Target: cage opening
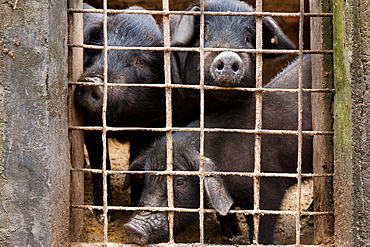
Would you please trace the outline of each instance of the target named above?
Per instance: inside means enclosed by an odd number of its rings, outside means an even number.
[[[182,243],[183,240],[177,241],[175,237],[176,213],[183,212],[199,214],[198,219],[199,236],[191,241],[205,245],[209,243],[222,245],[225,241],[212,242],[212,238],[206,238],[206,223],[217,210],[213,209],[208,209],[209,203],[206,193],[206,179],[219,176],[226,177],[238,176],[244,178],[251,178],[253,182],[253,206],[248,210],[230,208],[229,213],[253,216],[249,227],[254,227],[253,240],[235,240],[240,242],[229,242],[229,244],[258,244],[260,236],[260,220],[267,215],[290,215],[294,217],[295,239],[291,244],[295,246],[302,246],[301,231],[302,224],[301,220],[302,216],[333,215],[331,211],[319,212],[303,211],[301,207],[301,196],[302,184],[306,181],[302,178],[332,177],[333,173],[302,172],[303,137],[308,136],[331,136],[334,132],[325,130],[307,130],[302,127],[303,93],[333,93],[333,89],[311,88],[304,88],[302,74],[304,68],[303,54],[331,54],[332,50],[304,48],[303,34],[307,32],[302,25],[307,18],[323,17],[330,18],[332,13],[306,13],[304,9],[305,1],[300,2],[300,13],[286,13],[262,12],[262,1],[256,3],[256,12],[204,12],[205,4],[202,0],[199,11],[190,12],[169,10],[168,1],[163,2],[163,9],[154,11],[138,10],[116,10],[108,9],[108,2],[104,0],[102,9],[84,10],[80,7],[72,8],[68,11],[75,16],[79,13],[101,13],[103,17],[104,46],[88,45],[74,41],[70,41],[69,48],[74,50],[89,49],[101,50],[103,54],[103,62],[102,83],[80,82],[77,78],[71,79],[70,86],[78,86],[101,87],[103,100],[101,125],[79,125],[71,124],[70,128],[71,132],[84,130],[85,134],[89,132],[99,131],[102,148],[102,161],[101,169],[76,167],[71,168],[72,174],[84,174],[85,178],[93,174],[101,174],[103,191],[102,198],[102,205],[97,205],[93,202],[78,203],[72,203],[72,209],[87,209],[84,218],[95,216],[91,211],[101,210],[103,217],[103,238],[95,242],[102,242],[107,246],[113,242],[118,242],[123,244],[131,244],[125,239],[114,239],[110,236],[112,225],[109,221],[109,212],[130,212],[134,211],[165,212],[168,222],[168,244]],[[133,171],[109,169],[107,138],[111,132],[126,132],[124,131],[159,133],[165,134],[166,155],[164,171]],[[107,116],[110,110],[108,106],[108,93],[111,88],[148,88],[164,89],[166,113],[161,127],[123,126],[116,126],[107,122]],[[213,128],[207,127],[204,101],[208,98],[207,93],[222,90],[254,92],[255,106],[255,120],[253,128]],[[108,36],[108,22],[109,14],[144,14],[163,15],[164,46],[159,47],[110,46]],[[163,51],[164,82],[159,84],[143,83],[110,83],[108,68],[109,59],[108,51],[134,51]],[[228,134],[237,133],[253,135],[254,143],[253,148],[254,164],[252,171],[235,172],[231,171],[209,171],[204,162],[208,162],[205,139],[212,134],[219,133]],[[140,176],[151,175],[165,176],[166,182],[167,207],[146,207],[132,206],[126,201],[127,205],[109,205],[108,188],[113,176],[134,175]],[[206,53],[225,51],[254,54],[256,71],[256,87],[223,87],[206,85],[205,80],[206,69],[204,62]],[[205,47],[204,35],[205,16],[256,16],[256,49],[214,48]],[[265,93],[284,93],[297,95],[298,101],[297,127],[292,130],[277,130],[264,129],[263,112],[263,102]],[[263,141],[268,135],[289,136],[297,137],[297,167],[295,173],[265,171],[263,163]],[[294,50],[262,49],[262,17],[273,17],[297,17],[299,22],[298,49]],[[276,88],[264,88],[264,67],[263,54],[293,54],[298,55],[298,84],[296,89]],[[295,205],[296,210],[269,210],[261,209],[261,185],[267,178],[288,178],[295,179],[298,193]],[[194,89],[199,90],[200,105],[199,120],[199,126],[190,128],[177,126],[172,122],[173,106],[173,92],[177,89]],[[173,132],[184,132],[182,131],[199,132],[199,171],[181,171],[174,167],[176,156],[173,140]],[[199,47],[170,47],[170,15],[200,16],[200,42]],[[173,84],[171,76],[171,56],[172,52],[194,52],[198,54],[200,67],[199,85],[193,85]],[[176,207],[175,202],[174,176],[196,176],[199,180],[199,206],[194,208]],[[85,242],[77,239],[75,244]],[[308,246],[315,246],[312,241]],[[183,185],[181,181],[179,186]]]

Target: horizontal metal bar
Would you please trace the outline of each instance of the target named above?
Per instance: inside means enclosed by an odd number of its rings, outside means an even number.
[[[301,54],[302,50],[297,50],[289,49],[291,50],[279,49],[245,49],[223,48],[215,48],[205,47],[202,49],[206,52],[219,52],[228,51],[244,53],[258,53],[263,54],[267,53],[271,54]],[[107,46],[107,50],[129,50],[152,51],[174,51],[201,52],[199,47],[134,47],[112,46]],[[104,46],[89,45],[81,44],[68,44],[69,47],[75,47],[93,49],[98,49],[103,50]],[[333,50],[303,50],[304,54],[329,54],[333,53]]]
[[[282,17],[301,17],[302,13],[284,12],[223,12],[205,11],[204,14],[205,16],[209,15],[216,16],[261,16]],[[115,9],[108,9],[107,12],[109,14],[141,14],[164,15],[201,15],[201,12],[197,11],[172,11],[150,10],[137,10],[119,9],[121,10]],[[68,12],[73,13],[98,13],[102,14],[104,9],[68,9]],[[329,17],[333,16],[333,13],[303,13],[303,17]]]
[[[144,246],[149,247],[169,247],[167,246],[176,247],[221,247],[219,246],[226,247],[234,247],[237,245],[233,244],[232,245],[228,244],[209,244],[193,243],[189,244],[179,243],[160,243],[158,244],[147,244]],[[86,242],[72,242],[70,247],[103,247],[101,246],[111,247],[138,246],[140,245],[123,243],[109,242],[96,242],[92,243]],[[236,246],[241,247],[259,247],[264,246],[275,247],[273,246],[280,247],[297,247],[297,245],[296,244],[284,245],[280,244],[274,245],[275,244],[263,245],[249,244],[245,245],[239,244]],[[335,246],[332,244],[309,245],[307,245],[303,244],[299,244],[300,247],[328,247]]]
[[[139,207],[117,206],[107,206],[107,210],[124,211],[140,211],[163,212],[183,212],[198,213],[202,210],[205,213],[213,213],[217,212],[213,209],[188,208],[164,207]],[[268,215],[297,215],[297,214],[309,216],[311,215],[315,216],[320,215],[331,215],[335,213],[331,211],[316,212],[308,211],[290,211],[268,210],[263,210],[229,210],[228,213],[239,213],[251,215],[261,214]],[[104,206],[88,205],[71,205],[72,208],[78,208],[92,210],[101,210]]]
[[[264,129],[260,130],[250,129],[240,129],[208,128],[204,128],[204,132],[212,133],[217,132],[233,133],[256,134],[275,134],[294,135],[298,135],[300,131],[296,130],[268,130]],[[106,127],[104,130],[109,131],[158,131],[163,132],[170,131],[197,132],[201,132],[200,128],[172,127],[171,128],[165,127],[161,128],[129,127]],[[68,126],[69,130],[101,130],[103,131],[103,127],[97,126]],[[314,135],[332,135],[335,133],[332,131],[302,131],[302,134],[311,136]]]
[[[216,175],[225,176],[235,176],[256,177],[264,177],[297,178],[299,175],[296,173],[272,173],[264,172],[260,173],[246,172],[204,172],[200,173],[199,171],[123,171],[107,170],[106,173],[109,174],[146,174],[162,176],[170,175],[174,176],[177,175],[200,176],[212,176]],[[334,175],[331,173],[320,174],[316,173],[303,173],[299,176],[303,178],[324,177],[331,177]],[[98,169],[80,168],[72,168],[71,171],[81,172],[98,173],[102,173],[102,170]]]
[[[111,82],[107,83],[108,87],[142,87],[165,88],[173,88],[196,89],[200,90],[200,85],[176,84],[159,84],[125,83],[117,83]],[[238,91],[261,92],[274,92],[295,93],[300,93],[299,89],[269,88],[257,88],[235,87],[231,87],[211,86],[205,85],[204,88],[208,90],[234,90]],[[325,88],[327,89],[302,89],[301,91],[311,93],[315,92],[316,93],[334,93],[336,89]],[[82,82],[69,82],[69,85],[95,86],[103,86],[105,83]]]

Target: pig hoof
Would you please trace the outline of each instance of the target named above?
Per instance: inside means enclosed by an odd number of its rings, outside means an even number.
[[[135,226],[129,223],[126,223],[123,228],[126,232],[126,235],[129,241],[134,243],[142,245],[147,243],[148,236],[147,235],[144,230],[140,227]]]

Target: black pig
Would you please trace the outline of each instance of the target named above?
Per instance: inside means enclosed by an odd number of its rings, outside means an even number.
[[[254,172],[254,156],[255,134],[224,132],[205,133],[205,147],[204,170],[210,172],[214,171],[231,172]],[[244,210],[253,209],[254,201],[253,190],[253,179],[245,176],[214,176],[205,176],[204,182],[205,194],[209,207],[214,208],[220,215],[226,215],[231,206],[237,206]],[[297,135],[275,134],[262,134],[261,169],[262,173],[297,173],[298,139]],[[263,92],[262,128],[272,130],[298,130],[298,110],[297,103],[298,97],[296,93]],[[144,244],[159,241],[168,237],[168,229],[167,214],[162,212],[135,211],[129,222],[124,225],[129,241],[139,244]],[[205,126],[211,128],[254,129],[256,111],[254,97],[248,97],[243,104],[236,105],[231,108],[210,114],[205,117]],[[173,171],[199,171],[199,133],[193,132],[178,132],[173,134]],[[294,184],[296,180],[292,178],[274,177],[261,177],[260,184],[260,208],[267,210],[278,210],[286,188]],[[190,208],[199,208],[199,176],[177,175],[173,177],[174,201],[175,207]],[[166,176],[145,174],[143,182],[144,188],[140,201],[140,206],[147,207],[167,207],[167,191]],[[131,171],[161,171],[166,170],[166,141],[164,137],[154,143],[152,148],[145,151],[129,166]],[[268,84],[265,88],[298,88],[298,62],[296,61]],[[259,243],[270,244],[274,242],[274,229],[277,215],[264,215],[260,217],[259,234]],[[303,136],[302,173],[312,172],[312,136]],[[188,225],[196,221],[198,217],[198,213],[183,213],[175,212],[175,235]],[[310,95],[306,92],[303,96],[303,130],[311,130],[311,112]],[[304,88],[311,88],[311,58],[306,55],[303,65]],[[251,230],[249,236],[252,242],[253,236],[253,217],[249,215],[245,217]],[[192,122],[188,127],[199,126],[199,121]]]
[[[256,70],[255,65],[255,53],[235,52],[225,51],[223,52],[205,52],[204,57],[204,84],[211,86],[240,87],[254,87]],[[204,47],[209,48],[256,49],[256,17],[252,16],[217,16],[205,15],[204,20],[205,24],[204,31]],[[191,84],[195,85],[199,84],[200,76],[200,60],[198,52],[178,52],[173,54],[172,59],[176,61],[177,66],[173,66],[172,70],[172,74],[178,76],[176,80],[174,75],[173,83]],[[182,46],[199,47],[200,43],[199,35],[200,29],[200,23],[199,16],[184,16],[178,21],[173,21],[172,25],[178,25],[173,33],[172,46]],[[263,40],[263,49],[293,49],[294,45],[290,39],[285,35],[273,18],[269,17],[263,17],[263,26],[262,30]],[[248,93],[240,91],[207,90],[205,96],[205,112],[208,113],[241,101],[248,97]],[[179,119],[183,119],[186,114],[192,115],[193,121],[199,117],[199,90],[184,90],[183,95],[183,99],[176,99],[174,109],[183,109],[175,112],[174,119],[175,123]],[[206,0],[204,8],[205,12],[253,12],[254,8],[248,4],[237,0]],[[196,11],[200,10],[199,3],[195,3],[187,9],[191,11]],[[264,54],[264,58],[274,58],[281,57],[282,54]]]
[[[107,94],[107,108],[106,121],[108,126],[119,127],[156,127],[164,125],[164,89],[149,87],[113,87],[109,86]],[[109,50],[107,56],[108,70],[107,68],[108,83],[132,83],[159,84],[164,82],[163,52],[131,50]],[[108,46],[135,47],[154,47],[163,46],[163,39],[161,30],[152,16],[143,14],[118,14],[108,15],[107,24],[107,32]],[[75,105],[83,111],[85,119],[85,125],[90,126],[102,125],[103,86],[77,86],[74,95]],[[101,49],[84,49],[84,71],[79,81],[94,83],[103,83],[103,69],[104,57]],[[108,132],[108,137],[112,137],[122,142],[130,141],[130,157],[133,159],[141,148],[151,141],[153,132],[126,131],[122,132]],[[85,14],[84,35],[84,43],[90,45],[104,45],[102,15],[96,14]],[[102,163],[102,131],[85,131],[85,141],[92,169],[101,169]],[[93,173],[94,195],[94,205],[102,205],[102,175]],[[111,197],[110,186],[108,186],[108,203],[111,204]],[[132,7],[128,9],[143,9],[139,7]],[[107,169],[111,167],[107,158]]]

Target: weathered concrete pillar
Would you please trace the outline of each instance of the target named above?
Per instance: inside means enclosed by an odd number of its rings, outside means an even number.
[[[66,1],[28,0],[10,0],[1,2],[0,13],[0,153],[0,246],[68,246],[69,204],[69,183],[70,171],[67,116],[67,73],[66,54],[67,26]]]
[[[334,114],[335,120],[334,125],[335,137],[334,141],[335,153],[334,201],[335,205],[335,232],[336,246],[370,246],[370,230],[369,225],[370,217],[370,100],[370,3],[366,0],[333,0],[334,18],[333,24],[334,32],[334,57],[335,87],[336,91],[335,98]]]

